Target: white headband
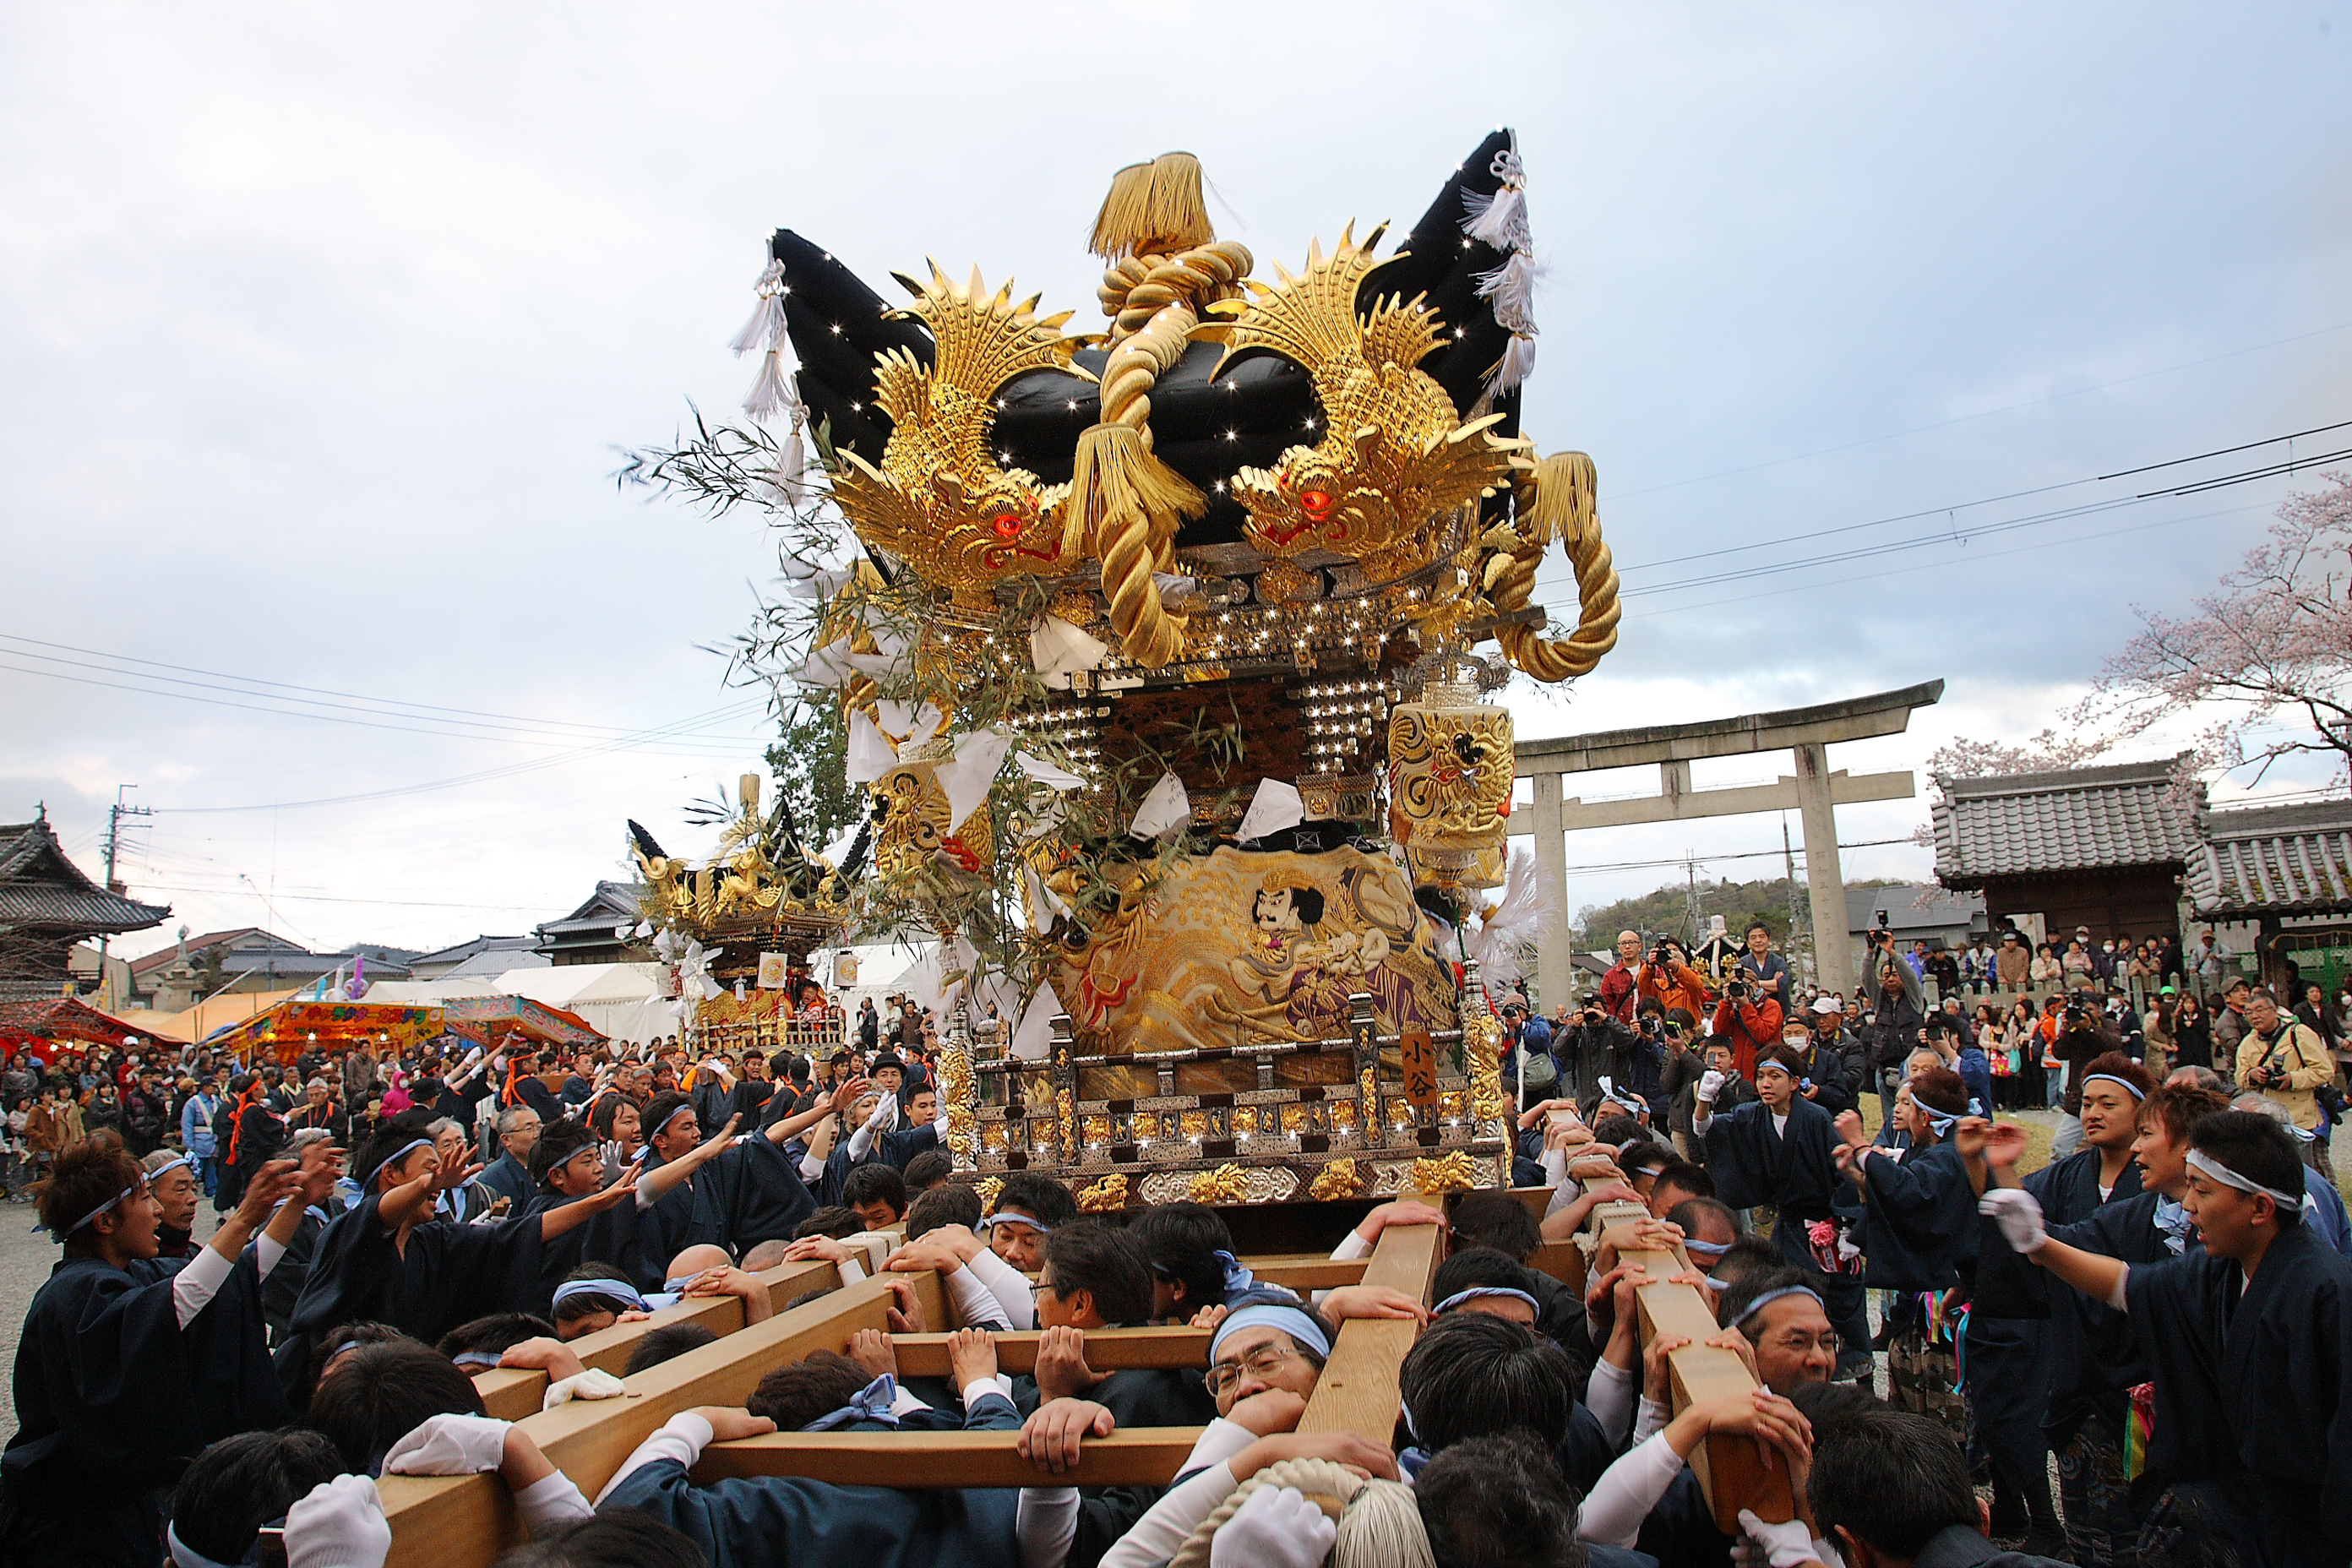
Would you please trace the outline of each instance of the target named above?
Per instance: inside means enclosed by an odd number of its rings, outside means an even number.
[[[1477,1299],[1507,1299],[1523,1302],[1539,1318],[1541,1313],[1540,1305],[1530,1293],[1514,1288],[1480,1286],[1469,1288],[1455,1293],[1436,1303],[1432,1309],[1433,1316],[1442,1315],[1449,1310]]]
[[[2084,1080],[2084,1084],[2095,1081],[2107,1081],[2124,1088],[2134,1096],[2136,1100],[2145,1100],[2147,1092],[2123,1077],[2105,1073],[2092,1073],[2086,1075]]]
[[[1743,1325],[1767,1305],[1780,1299],[1801,1295],[1811,1299],[1826,1311],[1826,1305],[1819,1293],[1808,1287],[1792,1285],[1763,1292],[1735,1319],[1732,1326],[1737,1327]]]
[[[2187,1155],[2187,1163],[2216,1182],[2248,1194],[2267,1195],[2283,1207],[2300,1212],[2304,1203],[2304,1194],[2291,1194],[2258,1183],[2226,1166],[2200,1151],[2192,1149]]]

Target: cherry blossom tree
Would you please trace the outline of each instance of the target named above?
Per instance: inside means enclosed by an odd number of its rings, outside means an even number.
[[[2252,769],[2251,784],[2284,758],[2315,755],[2334,759],[2339,781],[2352,769],[2352,475],[2331,471],[2326,489],[2291,498],[2257,547],[2183,618],[2138,610],[2145,628],[2106,663],[2085,703],[2064,718],[2070,729],[2113,745],[2200,709],[2215,715],[2198,737],[2190,767],[2203,774]]]
[[[2352,475],[2331,471],[2325,489],[2290,499],[2257,546],[2182,618],[2137,609],[2144,629],[2106,662],[2085,700],[2060,715],[2061,722],[2018,744],[1960,736],[1930,755],[1927,769],[1939,789],[1943,779],[2011,775],[2084,766],[2165,721],[2200,711],[2210,718],[2176,769],[2174,800],[2185,814],[2201,805],[2203,779],[2251,768],[2251,784],[2285,757],[2332,756],[2340,784],[2352,770]],[[1914,837],[1932,845],[1932,828],[1923,826]]]

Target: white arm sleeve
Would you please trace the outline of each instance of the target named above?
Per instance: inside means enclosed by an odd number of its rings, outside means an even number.
[[[177,1326],[184,1331],[212,1298],[227,1277],[233,1265],[219,1253],[207,1246],[181,1268],[173,1278],[173,1291]]]
[[[865,1269],[858,1257],[855,1253],[850,1257],[842,1259],[836,1265],[840,1286],[845,1288],[866,1279]]]
[[[1168,1491],[1102,1557],[1099,1568],[1146,1568],[1169,1561],[1182,1545],[1194,1528],[1231,1495],[1238,1482],[1222,1459]]]
[[[1633,1438],[1636,1445],[1645,1442],[1663,1429],[1672,1417],[1672,1409],[1644,1395],[1640,1400]]]
[[[1589,1377],[1586,1396],[1587,1406],[1612,1445],[1623,1445],[1632,1422],[1634,1406],[1634,1373],[1633,1368],[1621,1368],[1607,1361],[1605,1357],[1596,1362]]]
[[[991,1249],[983,1247],[959,1273],[971,1272],[990,1290],[1013,1331],[1026,1331],[1035,1328],[1034,1299],[1026,1278],[1003,1260]]]
[[[800,1163],[800,1171],[804,1182],[814,1183],[823,1177],[827,1163],[812,1152],[803,1156]]]
[[[1062,1568],[1075,1540],[1081,1500],[1076,1488],[1022,1488],[1016,1507],[1015,1541],[1020,1568]]]
[[[1565,1147],[1546,1147],[1539,1161],[1543,1168],[1546,1185],[1556,1189],[1562,1188],[1567,1182],[1568,1156]]]
[[[285,1245],[264,1234],[256,1244],[256,1260],[258,1276],[267,1279],[288,1250]]]
[[[1577,1531],[1579,1540],[1629,1548],[1637,1539],[1642,1523],[1685,1464],[1662,1434],[1648,1440],[1617,1460],[1598,1479],[1579,1510]]]
[[[848,1152],[853,1162],[864,1159],[877,1133],[889,1131],[895,1123],[897,1102],[894,1097],[885,1094],[865,1123],[850,1135]]]
[[[1349,1261],[1367,1258],[1372,1249],[1372,1244],[1365,1241],[1359,1232],[1351,1230],[1333,1250],[1330,1256],[1335,1261]]]
[[[1715,1116],[1711,1102],[1694,1100],[1693,1128],[1695,1136],[1704,1138]]]
[[[690,1468],[715,1434],[708,1420],[690,1411],[673,1415],[668,1422],[637,1447],[599,1494],[599,1502],[610,1496],[635,1469],[661,1459],[672,1459]]]
[[[514,1501],[530,1534],[535,1536],[551,1528],[574,1520],[591,1517],[593,1509],[569,1477],[558,1471],[514,1493]]]
[[[972,1268],[965,1266],[944,1277],[951,1309],[960,1323],[965,1326],[985,1326],[1003,1321],[1004,1314],[992,1291],[977,1278]]]
[[[2115,1287],[2105,1299],[2106,1304],[2119,1311],[2128,1312],[2127,1291],[2130,1268],[2127,1264],[2122,1273],[2118,1275]]]

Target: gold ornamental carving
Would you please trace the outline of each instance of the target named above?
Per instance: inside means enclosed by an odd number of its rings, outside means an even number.
[[[1504,416],[1493,414],[1465,423],[1438,382],[1415,367],[1439,346],[1441,325],[1422,300],[1378,300],[1360,317],[1358,297],[1385,226],[1358,246],[1349,226],[1328,258],[1316,241],[1302,273],[1294,277],[1277,264],[1278,288],[1245,279],[1252,299],[1213,305],[1213,313],[1232,318],[1220,372],[1238,354],[1275,352],[1307,371],[1325,413],[1324,438],[1315,446],[1293,446],[1270,470],[1244,467],[1234,478],[1232,492],[1251,515],[1246,537],[1270,556],[1291,557],[1319,548],[1361,561],[1422,540],[1429,546],[1414,563],[1434,559],[1436,518],[1505,486],[1528,464],[1525,442],[1492,434]]]
[[[938,349],[929,368],[907,350],[894,349],[877,355],[876,400],[894,422],[878,469],[845,449],[833,481],[834,498],[865,541],[908,562],[925,581],[948,588],[964,606],[985,607],[994,584],[1016,575],[1065,576],[1085,558],[1083,521],[1069,514],[1067,486],[1046,486],[1027,470],[1000,468],[990,444],[999,389],[1021,374],[1050,369],[1089,382],[1095,378],[1069,363],[1079,343],[1057,331],[1070,312],[1038,320],[1035,297],[1013,303],[1009,282],[991,294],[976,268],[963,287],[950,283],[935,266],[928,286],[899,275],[917,300],[898,315],[927,326]]]
[[[1410,1187],[1428,1194],[1472,1188],[1479,1184],[1476,1163],[1466,1151],[1457,1149],[1437,1158],[1417,1158],[1412,1162]]]
[[[1122,1174],[1111,1174],[1079,1191],[1075,1197],[1079,1211],[1090,1213],[1113,1213],[1124,1210],[1128,1204],[1129,1178]]]
[[[1499,884],[1514,774],[1514,728],[1508,710],[1477,700],[1475,689],[1465,684],[1432,680],[1422,700],[1397,705],[1390,717],[1389,745],[1391,835],[1419,871],[1443,884],[1481,887]]]
[[[1308,1194],[1317,1201],[1356,1198],[1363,1194],[1368,1184],[1354,1158],[1345,1157],[1328,1163],[1311,1182]]]

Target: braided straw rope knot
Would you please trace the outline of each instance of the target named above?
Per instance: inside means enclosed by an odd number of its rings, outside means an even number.
[[[1412,1489],[1398,1482],[1367,1479],[1334,1461],[1311,1457],[1278,1461],[1240,1483],[1236,1489],[1197,1526],[1171,1559],[1169,1568],[1209,1568],[1214,1533],[1262,1487],[1293,1487],[1337,1522],[1338,1534],[1327,1562],[1330,1568],[1435,1568]]]

